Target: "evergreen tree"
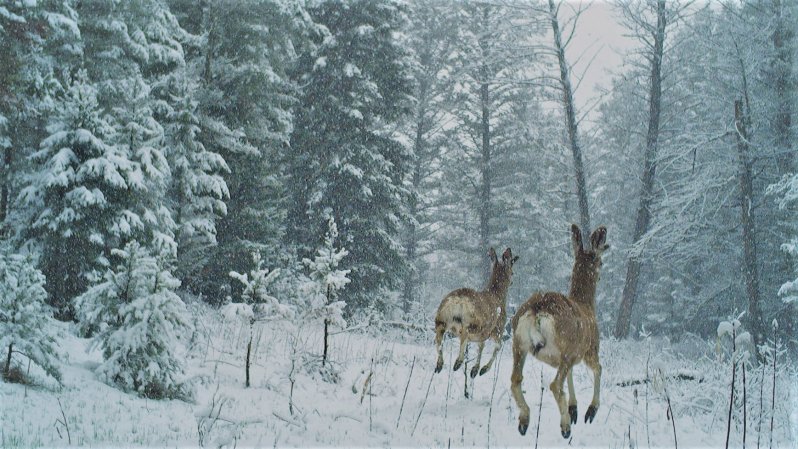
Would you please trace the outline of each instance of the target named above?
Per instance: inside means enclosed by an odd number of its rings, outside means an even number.
[[[208,261],[209,254],[217,244],[216,222],[228,212],[225,200],[229,198],[229,191],[222,174],[231,171],[219,153],[208,151],[200,138],[201,126],[198,103],[187,79],[174,76],[164,83],[172,104],[166,104],[166,138],[170,149],[168,158],[172,176],[166,194],[171,206],[176,224],[177,258],[177,275],[185,288],[198,292],[198,285],[201,281],[201,271]]]
[[[18,236],[24,224],[24,210],[16,208],[13,201],[20,188],[22,175],[27,167],[26,159],[35,149],[45,134],[46,117],[52,110],[55,95],[61,90],[58,73],[81,53],[76,15],[72,1],[45,0],[36,2],[7,2],[0,13],[0,120],[0,149],[2,156],[0,163],[0,225],[8,236]]]
[[[408,269],[402,282],[402,311],[409,315],[411,308],[420,302],[422,284],[429,280],[426,273],[429,268],[423,259],[437,247],[433,239],[435,224],[434,212],[440,200],[437,188],[440,184],[442,151],[448,138],[447,125],[451,120],[452,78],[449,72],[451,65],[449,61],[454,50],[457,37],[455,14],[457,8],[453,3],[433,0],[413,2],[410,13],[411,21],[406,37],[407,45],[412,53],[412,74],[414,81],[412,113],[404,127],[404,138],[412,144],[412,154],[406,183],[410,191],[407,203],[407,221],[402,232],[402,237]]]
[[[76,305],[84,331],[94,331],[94,341],[102,348],[105,361],[97,368],[97,374],[106,382],[148,398],[187,398],[191,396],[190,386],[184,377],[183,349],[179,344],[191,326],[185,305],[175,292],[180,284],[172,275],[167,265],[168,255],[153,256],[136,241],[131,241],[122,250],[116,249],[112,250],[121,262],[115,269],[106,271],[102,282],[92,287],[76,299]]]
[[[337,269],[341,262],[349,253],[345,248],[336,249],[336,240],[338,236],[337,226],[331,217],[328,221],[328,229],[325,234],[323,244],[317,249],[317,253],[313,259],[304,258],[303,262],[309,271],[310,280],[303,289],[307,297],[308,305],[306,316],[313,318],[319,318],[323,320],[325,327],[325,342],[327,334],[327,328],[329,324],[341,327],[346,325],[343,315],[343,310],[346,305],[344,301],[337,301],[340,292],[350,281],[347,277],[350,271]]]
[[[47,294],[44,288],[45,279],[42,273],[36,269],[31,258],[16,254],[7,254],[5,250],[0,255],[0,347],[3,351],[2,373],[6,379],[10,379],[14,353],[21,354],[43,369],[47,374],[60,381],[61,375],[58,365],[59,359],[58,347],[51,309],[46,305]]]
[[[134,165],[123,151],[111,143],[115,136],[113,130],[101,115],[94,88],[82,71],[73,82],[65,96],[55,107],[55,112],[47,128],[50,135],[42,141],[40,150],[32,155],[36,164],[20,194],[21,201],[34,211],[28,235],[42,248],[42,270],[49,282],[47,286],[51,304],[56,308],[56,316],[62,319],[73,319],[71,300],[86,289],[93,274],[107,266],[107,249],[114,247],[117,241],[128,236],[134,228],[142,225],[141,221],[118,207],[119,201],[128,201],[137,188],[128,181],[136,171]]]
[[[289,209],[287,239],[298,248],[301,256],[309,255],[326,225],[325,210],[329,209],[339,229],[342,243],[351,253],[342,265],[351,271],[351,282],[343,292],[351,312],[371,306],[384,310],[389,305],[377,298],[386,298],[380,292],[397,287],[406,267],[397,233],[408,191],[402,186],[408,169],[409,151],[389,134],[387,127],[403,119],[408,112],[408,98],[411,92],[407,54],[394,37],[403,28],[406,18],[403,8],[396,2],[384,3],[357,1],[353,2],[323,2],[310,9],[311,16],[328,31],[315,50],[300,57],[297,79],[303,90],[287,162],[290,178],[288,182]]]
[[[226,275],[231,269],[244,273],[252,268],[250,254],[258,250],[271,266],[275,264],[282,251],[275,251],[283,235],[286,205],[281,172],[278,162],[279,155],[286,150],[289,135],[293,128],[293,115],[290,110],[296,103],[296,89],[286,73],[293,64],[312,25],[302,2],[266,0],[247,2],[234,1],[206,2],[198,12],[195,2],[172,1],[173,10],[190,33],[203,37],[189,51],[189,65],[200,82],[197,93],[200,140],[208,152],[219,154],[229,167],[229,173],[222,174],[230,194],[226,202],[227,213],[215,223],[217,244],[210,252],[208,262],[201,271],[201,278],[192,282],[209,300],[219,302],[241,287]],[[228,278],[231,282],[218,282]]]

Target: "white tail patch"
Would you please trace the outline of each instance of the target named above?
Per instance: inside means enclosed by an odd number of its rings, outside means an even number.
[[[451,332],[455,334],[459,334],[462,328],[472,321],[474,315],[473,306],[468,297],[457,296],[449,298],[445,306],[441,310],[438,318],[446,324],[446,331]]]
[[[536,316],[534,329],[536,336],[541,340],[537,340],[543,343],[542,346],[533,346],[533,355],[540,360],[552,366],[558,366],[560,358],[560,351],[556,344],[555,321],[553,316],[543,313]]]
[[[515,332],[515,338],[525,349],[537,358],[553,366],[557,366],[559,363],[560,352],[555,343],[556,339],[554,318],[548,314],[544,313],[535,316],[532,312],[527,312],[518,322]]]

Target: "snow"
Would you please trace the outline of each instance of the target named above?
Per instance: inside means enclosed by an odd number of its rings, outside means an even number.
[[[474,380],[471,399],[463,398],[463,371],[451,372],[457,343],[451,338],[444,341],[445,371],[432,375],[436,356],[431,332],[413,335],[388,328],[367,333],[348,332],[331,335],[330,361],[341,377],[337,384],[324,381],[318,370],[321,327],[281,322],[257,323],[253,345],[252,387],[243,388],[247,324],[223,319],[218,311],[194,304],[193,311],[196,328],[187,368],[197,387],[195,402],[146,400],[122,392],[99,381],[93,371],[102,361],[101,354],[71,332],[59,342],[70,360],[62,366],[64,387],[28,387],[0,382],[1,446],[65,446],[69,443],[63,427],[57,432],[54,422],[66,414],[73,446],[199,446],[198,425],[203,425],[205,447],[223,443],[245,447],[447,447],[480,446],[515,447],[534,445],[542,374],[544,388],[552,380],[555,370],[536,362],[526,364],[523,387],[532,412],[529,432],[523,437],[517,431],[517,411],[509,390],[512,355],[507,341],[490,373]],[[679,447],[723,447],[725,440],[729,365],[704,357],[679,356],[665,341],[654,341],[649,354],[646,342],[602,340],[602,401],[595,422],[585,425],[581,419],[592,394],[592,374],[580,365],[573,371],[580,416],[570,441],[561,439],[556,406],[547,387],[543,393],[538,447],[628,447],[630,439],[645,448],[648,434],[651,447],[672,447],[672,423],[667,419],[664,395],[641,385],[618,387],[623,380],[645,379],[647,356],[657,361],[674,411]],[[796,388],[779,389],[782,400],[777,404],[773,447],[788,447],[796,437],[795,417],[789,417]],[[783,386],[798,384],[794,370],[777,380]],[[741,426],[733,425],[731,446],[741,446]],[[674,374],[701,376],[701,382],[673,380]],[[289,411],[290,377],[294,378],[293,414]],[[215,422],[207,417],[220,408],[220,420]],[[755,426],[749,423],[749,442],[754,438]],[[364,395],[363,390],[368,375],[373,372]],[[299,364],[292,375],[292,361]],[[770,436],[763,430],[764,441]]]

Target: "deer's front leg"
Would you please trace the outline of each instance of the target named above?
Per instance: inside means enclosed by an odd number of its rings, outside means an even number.
[[[440,322],[436,322],[436,335],[435,342],[438,356],[435,370],[435,374],[441,371],[444,363],[442,349],[442,343],[445,332],[445,323]]]
[[[596,356],[588,359],[586,364],[590,367],[594,374],[593,395],[592,401],[585,415],[585,422],[592,422],[595,417],[600,404],[600,387],[602,368],[599,362],[597,353]]]
[[[480,375],[484,375],[491,367],[498,353],[501,348],[501,337],[495,337],[493,338],[495,345],[491,358],[485,366],[483,366],[479,373]]]
[[[563,389],[566,378],[571,367],[564,361],[561,361],[554,379],[550,385],[550,388],[558,406],[561,417],[561,433],[563,438],[567,438],[571,435],[570,426],[570,421]]]
[[[478,344],[477,356],[476,361],[470,372],[470,377],[475,378],[478,373],[481,362],[481,358],[483,350],[485,345],[485,341],[480,341]]]
[[[530,410],[527,403],[524,398],[522,389],[523,373],[523,369],[525,362],[527,350],[522,348],[520,343],[514,339],[513,344],[513,366],[511,378],[511,389],[512,395],[519,409],[519,424],[518,429],[521,435],[525,435],[529,424],[529,416]]]

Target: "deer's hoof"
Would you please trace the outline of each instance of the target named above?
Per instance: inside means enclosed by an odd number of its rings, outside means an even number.
[[[518,428],[519,432],[521,435],[525,435],[528,429],[528,425],[529,421],[528,417],[523,419],[523,417],[519,419],[519,424]]]
[[[460,367],[462,365],[463,361],[458,359],[459,360],[456,360],[453,366],[453,371],[457,371]]]
[[[479,367],[478,366],[474,366],[470,371],[470,376],[471,378],[475,378],[477,375],[479,371]]]
[[[561,431],[562,436],[564,439],[568,439],[570,437],[571,433],[570,428]]]
[[[480,369],[479,374],[481,376],[485,374],[489,369],[489,366],[485,365],[487,366],[484,366]]]
[[[597,411],[597,407],[590,405],[585,415],[585,423],[589,423],[588,422],[592,423],[594,418],[595,418]]]
[[[569,405],[568,410],[570,417],[570,421],[573,425],[577,422],[578,414],[577,405]]]
[[[442,360],[438,360],[438,361],[435,368],[435,373],[439,373],[443,368],[443,362]]]

